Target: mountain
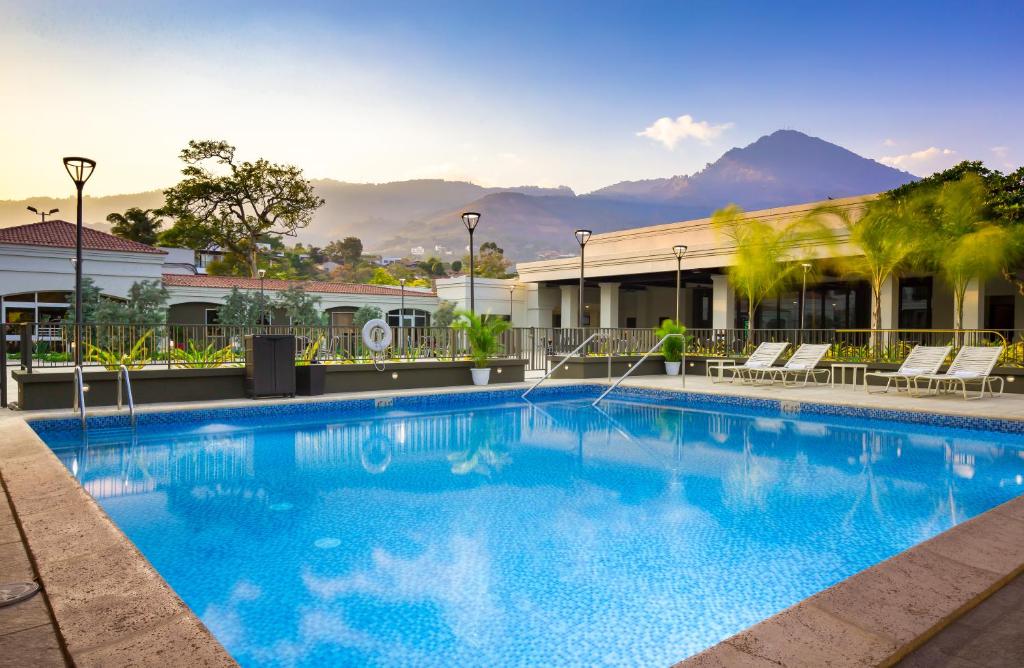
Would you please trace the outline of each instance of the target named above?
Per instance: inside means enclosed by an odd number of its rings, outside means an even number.
[[[860,156],[835,144],[791,130],[779,130],[743,148],[732,148],[716,161],[693,175],[641,181],[622,182],[590,193],[592,197],[678,203],[683,202],[706,209],[714,209],[728,202],[734,202],[748,209],[772,207],[829,198],[837,198],[884,191],[916,179],[913,175]]]
[[[356,184],[327,179],[313,181],[315,189],[327,202],[298,238],[304,243],[323,246],[331,240],[353,235],[361,238],[367,251],[406,256],[413,247],[423,247],[428,256],[439,245],[451,251],[446,260],[462,256],[468,238],[458,214],[469,209],[483,214],[476,236],[477,243],[496,241],[512,259],[520,260],[576,251],[572,230],[584,227],[600,232],[702,217],[725,204],[735,203],[749,210],[885,191],[918,178],[870,160],[832,143],[791,130],[779,130],[741,148],[734,148],[695,174],[619,183],[579,196],[570,189],[534,187],[489,188],[466,182],[437,180],[418,180],[376,184]],[[106,214],[135,206],[157,209],[163,200],[160,190],[134,194],[84,199],[85,218],[94,227],[103,227]],[[33,221],[25,206],[61,209],[61,218],[73,219],[73,199],[34,198],[21,201],[0,201],[0,227]]]

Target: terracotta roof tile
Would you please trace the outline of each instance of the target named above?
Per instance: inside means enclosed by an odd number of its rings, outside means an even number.
[[[273,279],[262,280],[264,290],[270,291],[282,291],[294,286],[298,286],[309,292],[345,294],[357,294],[387,296],[400,296],[402,290],[397,286],[375,285],[320,281],[308,281]],[[250,290],[259,290],[261,282],[259,278],[179,274],[163,274],[164,286],[211,288]],[[434,291],[421,288],[407,288],[405,292],[407,296],[436,296]]]
[[[51,220],[42,222],[12,227],[0,228],[0,244],[41,246],[63,248],[76,248],[76,225],[62,220]],[[87,250],[101,251],[158,254],[166,254],[164,251],[144,244],[128,240],[97,230],[83,226],[83,248]]]

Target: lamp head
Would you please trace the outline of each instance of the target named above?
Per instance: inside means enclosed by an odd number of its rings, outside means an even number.
[[[40,213],[35,207],[31,206],[26,206],[27,210],[36,214],[38,214]]]
[[[406,283],[407,279],[405,278],[398,278],[400,285],[404,287]]]
[[[587,229],[579,229],[575,231],[575,237],[580,246],[582,247],[586,245],[592,235],[592,231]]]
[[[59,212],[59,210],[58,208],[54,208],[47,212],[47,215],[52,215]]]
[[[86,183],[91,176],[95,168],[96,162],[90,159],[82,157],[64,157],[63,162],[66,169],[76,186],[81,187]]]
[[[461,217],[466,227],[470,232],[474,231],[482,214],[475,212],[464,212]]]
[[[809,263],[801,263],[802,268],[805,273],[810,269],[812,265]]]
[[[266,270],[262,268],[258,270],[258,275],[260,279],[264,278],[266,274]]]
[[[673,252],[677,259],[682,259],[688,249],[686,245],[680,245],[676,245],[672,247]]]

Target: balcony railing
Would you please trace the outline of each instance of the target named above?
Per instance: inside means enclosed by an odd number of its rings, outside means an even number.
[[[372,352],[364,346],[359,329],[348,326],[239,326],[162,324],[156,325],[86,324],[82,333],[85,365],[117,368],[121,363],[133,368],[155,365],[192,368],[243,363],[245,334],[293,334],[296,338],[296,359],[314,358],[322,362],[355,363],[372,361]],[[688,356],[744,357],[763,341],[787,341],[795,346],[801,343],[832,343],[829,360],[899,364],[914,345],[952,345],[954,354],[962,345],[1006,345],[1000,366],[1024,367],[1024,330],[943,330],[765,329],[756,330],[697,328],[688,330]],[[593,333],[601,334],[585,348],[585,355],[640,355],[658,341],[653,329],[606,328],[519,328],[512,328],[501,335],[502,357],[527,359],[530,369],[546,370],[549,356],[569,354]],[[27,360],[34,367],[73,367],[74,325],[50,323],[3,324],[8,355],[15,364]],[[391,347],[382,354],[390,360],[463,359],[470,353],[464,332],[442,327],[395,327]],[[30,341],[31,354],[24,358],[19,352],[23,341]]]

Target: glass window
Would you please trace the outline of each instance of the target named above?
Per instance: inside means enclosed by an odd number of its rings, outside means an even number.
[[[66,292],[40,292],[38,295],[38,301],[41,303],[62,304],[69,303],[70,294]]]
[[[209,308],[205,310],[205,324],[210,325],[219,324],[219,309],[215,308]]]
[[[393,327],[401,326],[410,327],[424,327],[429,325],[430,313],[425,311],[414,309],[406,309],[404,312],[404,323],[399,324],[402,313],[400,309],[396,309],[388,312],[386,318],[389,325]]]
[[[35,293],[19,293],[5,296],[4,299],[7,302],[36,302],[36,297]]]
[[[899,321],[899,329],[926,329],[931,327],[932,313],[932,277],[923,278],[905,278],[900,280]]]

